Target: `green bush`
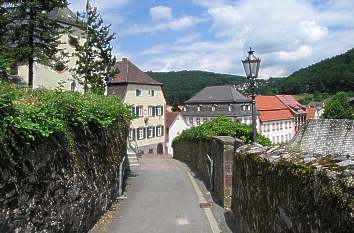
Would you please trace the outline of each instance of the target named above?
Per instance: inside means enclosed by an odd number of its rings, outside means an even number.
[[[88,93],[84,95],[76,92],[72,92],[41,90],[34,91],[17,88],[0,81],[0,157],[4,153],[10,156],[14,155],[25,147],[33,145],[38,141],[51,137],[63,137],[70,140],[70,132],[81,132],[84,134],[92,129],[102,128],[107,128],[119,123],[129,126],[131,118],[130,112],[125,104],[117,97],[107,97]]]
[[[233,121],[224,117],[225,116],[221,116],[211,121],[209,121],[199,126],[195,127],[185,130],[177,137],[173,141],[173,145],[180,141],[189,141],[196,142],[209,140],[215,136],[229,136],[236,137],[248,144],[252,142],[252,128],[245,124],[243,124],[238,121]],[[257,139],[258,143],[265,146],[271,146],[271,141],[267,138],[262,135],[258,134]]]

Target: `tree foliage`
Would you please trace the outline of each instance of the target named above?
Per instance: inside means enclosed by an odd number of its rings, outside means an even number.
[[[322,61],[306,68],[301,69],[295,72],[286,78],[272,78],[263,84],[262,89],[262,94],[271,89],[274,94],[289,94],[312,93],[317,92],[333,94],[339,91],[349,92],[354,90],[354,48],[345,53]]]
[[[148,75],[159,82],[163,83],[163,89],[167,103],[173,106],[176,104],[181,104],[192,97],[198,92],[204,88],[208,86],[233,85],[241,85],[247,81],[247,79],[243,77],[239,76],[200,71],[181,71],[179,72],[147,72]]]
[[[346,94],[342,92],[338,92],[338,93],[327,101],[325,106],[325,110],[323,116],[324,118],[329,119],[354,119],[354,114],[353,110],[348,101],[348,98]]]
[[[96,93],[103,94],[107,80],[118,72],[115,68],[116,60],[112,53],[112,49],[111,43],[115,38],[115,33],[110,33],[110,25],[103,25],[103,19],[97,11],[97,8],[87,5],[87,14],[78,14],[83,21],[86,20],[86,40],[84,44],[77,46],[77,51],[73,54],[78,58],[76,64],[77,66],[72,69],[73,75],[80,84],[84,86],[86,92],[89,88]]]
[[[233,121],[224,117],[225,116],[221,116],[217,118],[202,124],[202,125],[185,130],[178,136],[173,140],[173,145],[181,141],[189,141],[193,142],[206,141],[210,140],[213,136],[230,136],[238,138],[248,144],[252,142],[252,129],[249,125],[243,124],[238,121]],[[258,134],[257,139],[258,143],[265,146],[270,146],[271,144],[270,140],[262,135]]]
[[[16,62],[22,62],[27,63],[29,68],[28,77],[28,85],[33,86],[34,63],[37,62],[52,67],[59,62],[63,62],[62,60],[65,55],[63,51],[59,48],[60,42],[60,35],[64,32],[64,28],[53,18],[49,16],[50,12],[57,8],[66,7],[68,4],[66,0],[53,0],[49,1],[45,0],[34,0],[24,1],[13,0],[9,1],[3,1],[1,4],[3,10],[8,13],[0,19],[0,24],[4,21],[10,21],[11,23],[7,24],[5,32],[6,37],[10,38],[12,57],[16,58]]]

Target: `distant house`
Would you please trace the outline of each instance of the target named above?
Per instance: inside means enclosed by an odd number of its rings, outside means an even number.
[[[295,125],[294,116],[287,106],[280,101],[276,96],[256,96],[256,108],[259,113],[259,121],[260,123],[259,132],[263,135],[270,139],[273,144],[285,143],[292,139],[295,133]]]
[[[307,110],[307,120],[319,119],[319,117],[317,109],[314,107],[308,107]]]
[[[306,111],[306,107],[299,103],[293,96],[289,95],[277,95],[276,97],[285,105],[286,105],[291,112],[294,117],[295,123],[295,132],[297,132],[302,125],[303,124],[306,122],[306,118],[307,114]]]
[[[58,46],[69,54],[68,63],[65,64],[60,62],[54,65],[54,68],[37,63],[34,66],[34,73],[33,88],[41,88],[54,89],[60,86],[66,90],[78,91],[83,92],[83,87],[74,81],[69,69],[76,66],[76,57],[72,56],[73,52],[75,52],[77,44],[85,42],[85,34],[82,25],[79,21],[76,14],[72,12],[69,8],[65,7],[66,8],[58,8],[49,13],[50,17],[57,20],[62,27],[71,29],[69,33],[65,33],[61,36],[60,40],[62,44]],[[14,64],[11,68],[10,75],[16,77],[15,79],[21,79],[17,82],[22,84],[27,86],[28,76],[28,64],[22,64]]]
[[[166,112],[166,142],[167,150],[169,154],[173,154],[172,143],[173,139],[177,136],[184,130],[190,128],[185,120],[183,116],[180,112]]]
[[[320,118],[322,114],[323,114],[325,109],[325,105],[324,102],[311,102],[307,105],[307,109],[314,108],[316,109],[316,114],[318,117],[319,118]]]
[[[139,151],[143,153],[154,153],[163,154],[165,146],[165,116],[166,102],[162,90],[162,83],[156,81],[142,71],[125,57],[121,61],[117,62],[117,67],[120,72],[113,79],[108,82],[107,94],[111,96],[118,96],[122,98],[125,103],[131,105],[132,107],[131,111],[137,118],[133,120],[130,127],[129,140],[137,143]]]
[[[244,123],[251,124],[252,120],[251,101],[246,97],[236,90],[236,86],[228,85],[226,86],[215,86],[207,87],[202,90],[193,97],[185,102],[184,112],[182,113],[186,120],[189,126],[194,126],[199,125],[205,122],[222,115],[232,120],[238,120]]]

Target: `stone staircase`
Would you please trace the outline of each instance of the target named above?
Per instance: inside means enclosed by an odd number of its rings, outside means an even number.
[[[140,166],[140,163],[138,159],[139,152],[138,147],[136,141],[128,141],[128,143],[127,154],[130,167],[131,168],[135,167]]]

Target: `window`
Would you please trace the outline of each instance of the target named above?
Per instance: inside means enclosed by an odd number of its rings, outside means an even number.
[[[150,127],[148,128],[147,129],[147,137],[149,138],[153,138],[154,136],[154,127]]]
[[[275,144],[275,136],[273,136],[272,139],[272,143]]]
[[[157,137],[161,137],[163,134],[163,126],[157,126],[156,129],[156,135]]]
[[[61,61],[57,62],[54,66],[54,70],[58,72],[59,73],[61,73],[65,71],[66,67],[63,62],[59,62]]]
[[[129,140],[135,140],[135,129],[130,129],[129,136]]]
[[[278,145],[279,141],[279,136],[276,136],[276,142]]]
[[[142,89],[136,89],[136,96],[142,96]]]
[[[215,105],[213,105],[211,109],[212,109],[213,113],[215,110]]]
[[[277,122],[276,125],[276,130],[279,130],[279,122]]]
[[[201,106],[197,106],[197,111],[200,112],[201,110]]]
[[[157,106],[156,109],[156,116],[162,116],[163,114],[163,107],[161,106]]]
[[[191,116],[189,119],[189,124],[192,125],[193,125],[193,118]]]
[[[275,123],[272,123],[272,130],[275,131],[276,127],[275,128]]]
[[[265,123],[262,128],[263,128],[262,131],[265,132],[266,132],[267,125]]]
[[[285,129],[289,128],[288,127],[288,122],[285,122]]]
[[[133,106],[132,109],[132,114],[137,117],[143,117],[143,106]]]
[[[140,140],[144,139],[144,129],[143,128],[139,128],[138,130],[137,128],[137,139]]]
[[[284,135],[281,135],[281,143],[284,142]]]
[[[148,96],[153,97],[155,96],[155,90],[149,90],[148,92]]]
[[[154,107],[153,106],[149,106],[148,109],[148,115],[149,117],[153,117],[155,114]]]
[[[270,128],[272,128],[270,126],[272,125],[268,124],[267,125],[267,132],[270,132]]]
[[[293,128],[292,127],[292,122],[290,120],[289,125],[289,129]]]
[[[247,105],[247,110],[250,111],[251,110],[251,106],[249,105]]]
[[[197,125],[200,125],[200,118],[196,118]]]
[[[280,130],[284,129],[283,128],[283,122],[281,122],[280,125]]]
[[[228,111],[231,112],[232,110],[232,105],[229,105],[228,107]]]
[[[77,82],[73,81],[71,83],[71,90],[73,93],[76,89],[76,83]]]

